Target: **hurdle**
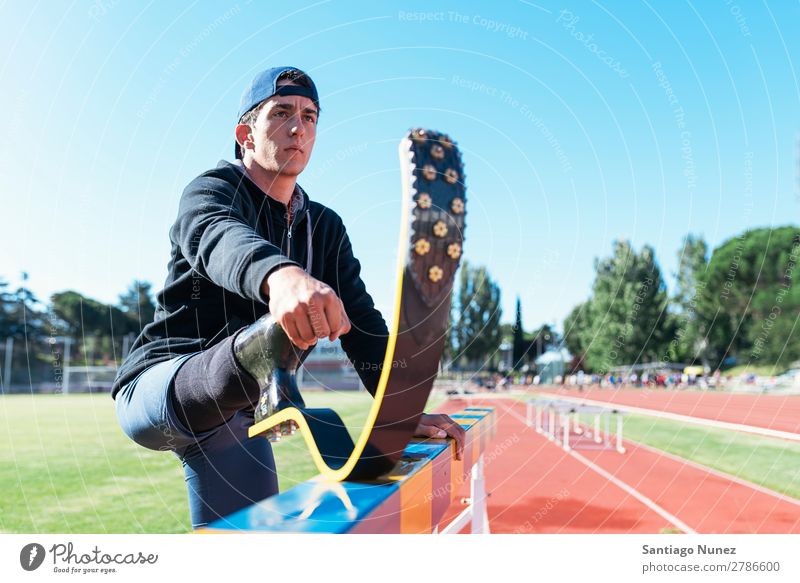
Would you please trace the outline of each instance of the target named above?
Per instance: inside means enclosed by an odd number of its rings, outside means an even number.
[[[377,480],[360,482],[330,482],[318,476],[210,524],[196,533],[223,533],[262,532],[267,533],[456,534],[470,524],[473,534],[490,533],[486,501],[487,497],[483,455],[495,433],[495,414],[493,408],[470,407],[450,416],[466,430],[465,449],[461,460],[455,460],[455,442],[451,439],[413,439],[406,448],[400,461],[391,472]],[[449,524],[441,525],[447,510],[455,500],[466,506]],[[470,485],[469,497],[462,498],[462,490],[469,479]]]
[[[596,405],[587,405],[554,398],[540,398],[527,401],[526,422],[527,426],[533,426],[536,432],[558,444],[566,451],[574,449],[593,449],[606,450],[613,449],[621,454],[626,452],[623,442],[623,412],[615,408]],[[590,416],[592,423],[584,426],[581,422],[581,416]],[[611,425],[613,417],[616,427],[613,443],[611,437]]]

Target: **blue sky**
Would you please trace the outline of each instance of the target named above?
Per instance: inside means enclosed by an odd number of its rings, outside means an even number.
[[[521,296],[526,328],[560,321],[591,289],[594,257],[609,254],[615,237],[652,245],[671,284],[681,239],[687,232],[702,233],[713,247],[748,227],[798,223],[797,146],[800,118],[798,2],[498,2],[291,2],[132,2],[124,0],[75,1],[71,3],[5,3],[0,10],[0,188],[2,195],[0,275],[16,284],[23,269],[30,274],[29,286],[42,298],[68,288],[112,302],[134,277],[162,284],[169,254],[168,234],[182,189],[195,176],[230,156],[238,99],[249,78],[267,66],[291,64],[310,72],[320,90],[322,111],[313,159],[300,181],[312,197],[342,214],[364,269],[364,278],[379,307],[390,306],[400,192],[397,143],[409,127],[422,126],[449,132],[463,150],[470,201],[465,258],[487,266],[502,287],[505,322],[513,318],[515,296]]]

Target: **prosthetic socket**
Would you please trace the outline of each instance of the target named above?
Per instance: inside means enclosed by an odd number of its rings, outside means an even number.
[[[255,422],[257,423],[288,407],[304,408],[305,404],[298,388],[296,378],[296,371],[314,347],[303,351],[291,342],[281,327],[269,313],[238,334],[233,347],[236,358],[241,366],[260,384],[260,396],[255,409]],[[282,435],[291,435],[298,429],[293,421],[288,421],[274,428],[268,437],[272,441],[278,441]]]

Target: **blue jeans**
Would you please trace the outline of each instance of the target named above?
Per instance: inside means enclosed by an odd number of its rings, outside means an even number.
[[[184,427],[175,413],[171,396],[175,376],[181,365],[195,355],[184,355],[148,368],[120,390],[116,397],[116,414],[123,431],[135,442],[149,449],[173,452],[182,462],[187,486],[192,527],[198,528],[277,493],[278,483],[271,445],[266,438],[248,438],[247,429],[253,422],[253,411],[239,411],[223,425],[201,433],[192,433]]]

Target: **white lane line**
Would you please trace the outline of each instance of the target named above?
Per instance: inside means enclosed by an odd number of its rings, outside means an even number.
[[[719,428],[795,441],[800,441],[800,433],[795,433],[730,422],[720,421],[672,413],[620,404],[610,401],[599,401],[583,398],[569,397],[557,395],[558,399],[572,402],[589,404],[642,415]],[[544,393],[536,393],[546,398],[550,394]]]
[[[688,534],[698,534],[694,530],[649,498],[645,496],[635,489],[573,450],[571,450],[567,453],[629,494],[681,530]]]
[[[567,453],[627,493],[639,501],[676,527],[688,534],[698,534],[694,530],[649,498],[645,496],[635,489],[573,450],[569,450]],[[509,407],[507,411],[513,416],[527,425],[527,420]]]

